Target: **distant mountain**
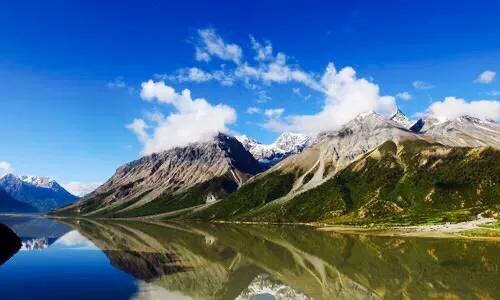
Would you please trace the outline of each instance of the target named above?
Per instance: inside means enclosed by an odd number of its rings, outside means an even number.
[[[68,215],[79,214],[91,216],[107,215],[120,216],[138,216],[162,213],[191,207],[215,201],[234,191],[251,177],[261,171],[260,165],[238,140],[225,134],[219,134],[212,141],[203,143],[195,143],[185,147],[179,147],[159,153],[150,155],[126,164],[119,168],[113,176],[95,191],[83,198],[75,204],[55,212],[60,215]]]
[[[265,167],[269,167],[289,156],[300,152],[307,147],[312,144],[312,139],[304,134],[284,132],[277,139],[273,144],[263,144],[245,135],[237,136],[236,137],[251,154]]]
[[[79,198],[71,194],[56,182],[46,177],[24,176],[18,177],[12,174],[8,174],[1,178],[0,179],[0,186],[15,199],[35,208],[39,212],[47,212],[60,207],[68,205],[76,201]]]
[[[448,120],[440,120],[431,116],[424,119],[423,120],[424,125],[421,131],[424,134],[431,137],[435,141],[449,146],[471,147],[492,146],[500,149],[500,125],[492,121],[485,121],[469,116],[463,116]]]
[[[2,188],[0,186],[0,213],[32,213],[37,212],[37,209],[30,205],[15,199],[8,193]]]

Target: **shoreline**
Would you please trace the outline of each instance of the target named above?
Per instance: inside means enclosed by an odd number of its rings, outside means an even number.
[[[484,226],[496,224],[497,220],[493,218],[484,218],[480,214],[476,220],[454,223],[450,223],[426,225],[397,226],[379,227],[367,228],[369,227],[343,226],[330,225],[322,226],[316,229],[321,231],[357,234],[368,234],[380,236],[420,237],[447,238],[485,239],[496,241],[500,241],[500,230]],[[465,235],[465,233],[474,233],[475,230],[490,230],[498,233],[497,236],[490,236],[478,234],[476,235]]]
[[[433,225],[387,226],[382,225],[373,227],[350,225],[341,225],[317,223],[284,222],[280,223],[268,222],[238,221],[212,220],[213,221],[189,220],[189,222],[206,222],[218,224],[259,225],[277,225],[308,226],[320,231],[350,234],[363,234],[379,236],[396,237],[417,237],[450,238],[481,239],[485,240],[500,241],[500,228],[488,227],[489,225],[493,225],[500,221],[494,218],[486,218],[479,215],[476,220],[454,223],[432,224]],[[0,213],[0,216],[13,217],[23,217],[56,219],[80,219],[118,221],[140,221],[144,222],[159,221],[152,218],[102,218],[70,217],[56,216],[40,214],[36,215],[28,214],[24,214]],[[492,236],[473,231],[480,231],[496,233]]]

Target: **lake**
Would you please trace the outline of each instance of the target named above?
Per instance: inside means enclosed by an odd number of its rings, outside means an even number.
[[[16,217],[0,217],[0,222],[8,226],[22,240],[22,247],[15,253],[10,253],[0,268],[0,299],[273,299],[444,299],[500,299],[500,243],[476,240],[382,237],[319,231],[303,226],[276,226],[193,223],[149,223],[130,221],[65,220],[56,221],[40,218]]]

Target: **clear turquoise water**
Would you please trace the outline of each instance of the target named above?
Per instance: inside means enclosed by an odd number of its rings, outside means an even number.
[[[183,224],[161,223],[155,224],[125,221],[85,221],[65,220],[59,222],[43,219],[0,217],[0,222],[10,227],[21,239],[25,246],[0,267],[0,299],[250,299],[402,299],[456,298],[463,299],[500,299],[500,243],[468,240],[379,237],[364,235],[351,235],[321,232],[298,226],[279,226],[219,225],[201,223]],[[25,249],[38,240],[39,249]]]

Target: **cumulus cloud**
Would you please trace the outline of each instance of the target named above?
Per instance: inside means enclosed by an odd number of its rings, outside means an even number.
[[[405,91],[403,92],[401,92],[397,94],[396,93],[396,97],[402,100],[403,100],[407,101],[412,99],[412,95],[409,93]]]
[[[474,82],[483,84],[487,84],[491,83],[494,79],[496,75],[496,72],[489,70],[487,70],[478,75],[478,76],[474,81]]]
[[[125,126],[129,129],[134,133],[135,133],[138,138],[140,142],[145,143],[148,141],[149,137],[148,132],[147,134],[146,129],[149,127],[143,119],[136,119],[138,118],[134,119],[132,123],[131,123]]]
[[[302,132],[310,135],[314,135],[324,131],[338,129],[340,126],[356,117],[358,114],[372,110],[380,113],[386,115],[392,112],[396,109],[395,98],[391,96],[384,96],[380,95],[380,89],[377,85],[363,78],[358,78],[354,69],[350,67],[346,67],[338,71],[331,62],[327,67],[320,82],[322,88],[325,92],[325,100],[321,111],[315,114],[309,115],[296,115],[288,116],[285,122],[279,122],[273,119],[262,126],[278,132],[286,130]]]
[[[102,183],[98,182],[94,182],[88,183],[76,181],[71,181],[73,182],[62,183],[62,186],[68,191],[72,194],[81,197],[93,191],[99,187]]]
[[[453,97],[447,97],[442,101],[438,101],[431,104],[427,110],[428,114],[432,115],[442,120],[455,118],[463,115],[467,115],[481,119],[489,119],[497,121],[500,119],[500,101],[490,100],[480,100],[467,102],[467,101],[461,98]]]
[[[126,127],[135,133],[139,140],[144,145],[142,153],[147,155],[152,153],[159,152],[178,146],[183,146],[195,142],[208,141],[219,132],[228,132],[227,126],[236,121],[236,112],[232,107],[222,104],[212,105],[206,99],[200,98],[192,99],[190,90],[186,89],[179,93],[173,88],[167,85],[162,81],[156,81],[150,80],[141,84],[141,97],[146,101],[151,102],[156,101],[159,103],[172,105],[175,111],[164,117],[154,119],[152,125],[146,123],[145,119],[136,119]]]
[[[416,80],[418,81],[412,81],[412,86],[416,89],[420,90],[424,90],[433,89],[435,86],[433,84],[423,81]]]
[[[0,161],[0,177],[1,177],[7,174],[12,172],[12,168],[11,164],[5,161]]]
[[[210,62],[212,55],[222,60],[232,61],[237,64],[241,63],[242,55],[242,49],[238,45],[225,43],[223,39],[211,28],[198,30],[199,42],[200,45],[196,48],[195,58],[199,61]]]

